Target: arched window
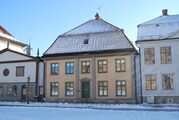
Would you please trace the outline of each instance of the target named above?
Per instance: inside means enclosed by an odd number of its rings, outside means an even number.
[[[26,91],[27,93],[26,89],[27,91],[26,86],[26,85],[22,85],[22,95],[26,95]]]
[[[17,96],[17,86],[15,85],[8,85],[7,88],[7,95],[10,96]]]

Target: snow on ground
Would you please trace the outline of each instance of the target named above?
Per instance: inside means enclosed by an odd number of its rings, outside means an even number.
[[[137,105],[133,104],[95,104],[89,103],[91,104],[83,103],[52,103],[42,102],[44,103],[36,102],[30,102],[30,104],[28,104],[25,102],[0,102],[0,106],[13,106],[36,107],[45,107],[62,108],[82,108],[95,109],[99,109],[104,110],[102,109],[115,110],[135,110],[142,111],[140,110],[155,111],[179,111],[179,104],[141,104]]]
[[[87,109],[75,108],[60,108],[40,107],[33,107],[7,106],[0,106],[0,120],[178,120],[179,118],[179,112],[175,112],[155,111],[136,111],[134,110],[128,111],[104,110]]]
[[[80,103],[76,104],[68,103],[32,103],[28,104],[20,102],[0,102],[0,120],[161,120],[179,120],[179,105],[175,104],[167,105],[160,105],[162,104],[156,105],[150,105],[146,104],[142,105],[116,104],[84,104]]]

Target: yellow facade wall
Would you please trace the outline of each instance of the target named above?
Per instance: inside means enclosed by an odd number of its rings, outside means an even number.
[[[81,82],[86,80],[90,82],[90,98],[97,99],[133,99],[134,95],[134,85],[133,74],[134,70],[133,66],[133,55],[129,54],[127,55],[117,55],[103,56],[83,57],[66,58],[60,58],[56,60],[45,60],[46,70],[46,98],[50,100],[61,99],[81,99]],[[116,81],[118,80],[125,80],[126,82],[126,86],[127,92],[126,96],[116,96]],[[98,81],[108,81],[108,96],[98,96]],[[65,96],[65,82],[68,82],[66,81],[73,82],[74,82],[74,95],[73,97],[69,97]],[[126,71],[124,72],[116,72],[116,65],[115,63],[116,59],[121,59],[121,58],[126,60]],[[53,82],[59,82],[59,96],[55,96],[55,97],[50,96],[50,83]],[[107,68],[108,68],[107,73],[98,73],[98,60],[107,60],[108,64]],[[90,73],[85,74],[81,73],[81,62],[83,61],[90,61]],[[74,74],[66,75],[65,72],[65,63],[67,62],[74,62]],[[57,75],[51,75],[50,73],[50,69],[51,63],[59,63],[59,74]],[[94,85],[95,87],[95,94],[94,91]]]

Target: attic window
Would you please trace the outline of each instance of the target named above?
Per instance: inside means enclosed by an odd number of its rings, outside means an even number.
[[[86,44],[88,44],[88,41],[90,40],[86,39],[85,39],[83,43]]]
[[[156,27],[159,27],[159,24],[156,24]]]

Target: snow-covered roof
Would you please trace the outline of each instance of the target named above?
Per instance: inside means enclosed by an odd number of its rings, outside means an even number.
[[[138,30],[137,41],[150,40],[157,40],[161,39],[159,40],[165,39],[169,37],[175,33],[179,31],[179,14],[173,15],[168,15],[167,12],[165,16],[163,13],[163,15],[148,21],[138,25]]]
[[[63,34],[64,35],[74,35],[79,34],[92,33],[103,32],[114,31],[118,29],[120,29],[112,25],[101,19],[98,20],[90,20],[79,26]]]
[[[22,45],[23,46],[25,46],[25,44],[21,42],[21,41],[16,38],[6,30],[1,26],[0,27],[0,37],[5,38],[9,40]]]
[[[90,20],[83,24],[59,36],[56,40],[49,48],[44,54],[44,55],[53,54],[75,53],[84,52],[88,52],[99,51],[110,50],[127,49],[129,48],[134,49],[133,45],[131,43],[121,29],[120,29],[101,19],[93,19],[95,20]],[[86,45],[84,42],[85,42],[86,39],[88,41]]]
[[[148,21],[141,24],[138,25],[141,26],[139,25],[144,25],[157,24],[170,23],[172,23],[179,22],[179,15],[166,15],[164,16],[160,16],[151,20]]]

